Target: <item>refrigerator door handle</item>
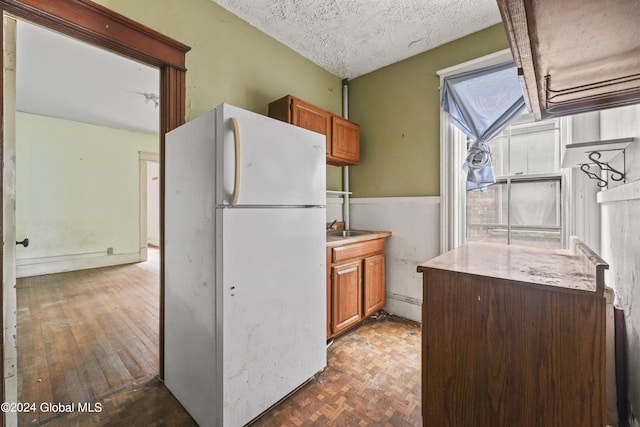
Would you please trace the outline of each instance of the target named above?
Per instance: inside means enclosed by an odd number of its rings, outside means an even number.
[[[234,117],[230,118],[233,130],[234,137],[235,157],[235,168],[234,187],[231,200],[231,205],[233,206],[237,204],[238,197],[239,197],[240,181],[241,153],[239,127],[238,120]]]

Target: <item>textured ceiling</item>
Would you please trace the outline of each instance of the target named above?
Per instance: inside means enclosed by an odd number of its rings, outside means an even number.
[[[500,22],[496,0],[212,0],[340,78],[353,78],[406,58]],[[22,111],[113,127],[157,134],[159,115],[153,101],[147,102],[143,93],[159,93],[159,74],[157,70],[30,24],[19,21],[17,39],[17,107]]]
[[[493,25],[501,21],[496,0],[280,0],[213,0],[213,1],[323,68],[342,78],[353,78],[391,64]]]

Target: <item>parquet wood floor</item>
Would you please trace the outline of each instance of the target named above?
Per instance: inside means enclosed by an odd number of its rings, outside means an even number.
[[[328,351],[328,367],[294,394],[254,422],[252,427],[309,426],[334,426],[357,427],[378,426],[391,427],[422,426],[421,403],[420,347],[421,328],[419,324],[381,313],[378,318],[365,321],[361,326],[337,338]]]
[[[36,403],[37,411],[19,414],[19,426],[192,426],[196,424],[158,378],[158,334],[159,290],[157,269],[145,263],[19,279],[17,287],[18,309],[18,363],[19,401]],[[254,422],[254,426],[420,426],[420,325],[383,314],[338,338],[328,350],[328,367],[298,391]],[[41,411],[41,403],[79,404],[88,402],[94,410],[101,404],[101,412],[73,412],[69,414]]]

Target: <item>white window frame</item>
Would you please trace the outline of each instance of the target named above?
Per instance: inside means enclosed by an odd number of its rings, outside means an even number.
[[[440,108],[440,216],[441,220],[440,239],[440,246],[441,254],[466,243],[466,178],[462,169],[463,164],[466,157],[466,135],[451,124],[448,113]],[[440,91],[442,91],[444,78],[449,76],[513,61],[512,53],[508,48],[489,55],[437,71],[440,81]],[[571,184],[571,173],[565,174],[561,185],[565,189],[562,193],[562,202],[565,207],[565,213],[562,217],[563,243],[569,231],[569,212],[572,212],[570,192]],[[571,118],[562,118],[560,123],[561,133],[561,156],[564,152],[564,143],[571,140]]]

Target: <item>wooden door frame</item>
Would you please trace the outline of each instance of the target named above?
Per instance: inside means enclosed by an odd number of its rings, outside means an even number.
[[[189,47],[91,1],[85,0],[0,0],[0,8],[2,13],[32,22],[52,30],[158,68],[160,72],[160,176],[164,178],[165,133],[177,127],[185,122],[185,80],[186,74],[185,57]],[[160,268],[160,307],[159,344],[160,378],[164,377],[164,250],[164,182],[161,178],[160,187],[160,243],[161,247]],[[3,359],[0,365],[0,378],[4,379],[4,339],[0,339],[0,353]],[[4,155],[4,119],[0,124],[0,156]],[[4,81],[0,78],[0,90],[3,101],[0,105],[0,117],[4,118]],[[0,211],[3,210],[4,181],[1,177],[2,181],[0,188]],[[4,283],[0,289],[0,307],[4,307],[3,295]],[[0,401],[4,402],[4,384],[0,389]],[[4,274],[2,262],[0,264],[0,278]],[[4,70],[3,58],[0,58],[0,67]],[[0,234],[4,231],[0,221]],[[0,161],[0,178],[3,173]],[[4,332],[4,315],[1,326]],[[0,256],[4,256],[1,244]],[[3,417],[0,417],[0,424],[3,425]]]

